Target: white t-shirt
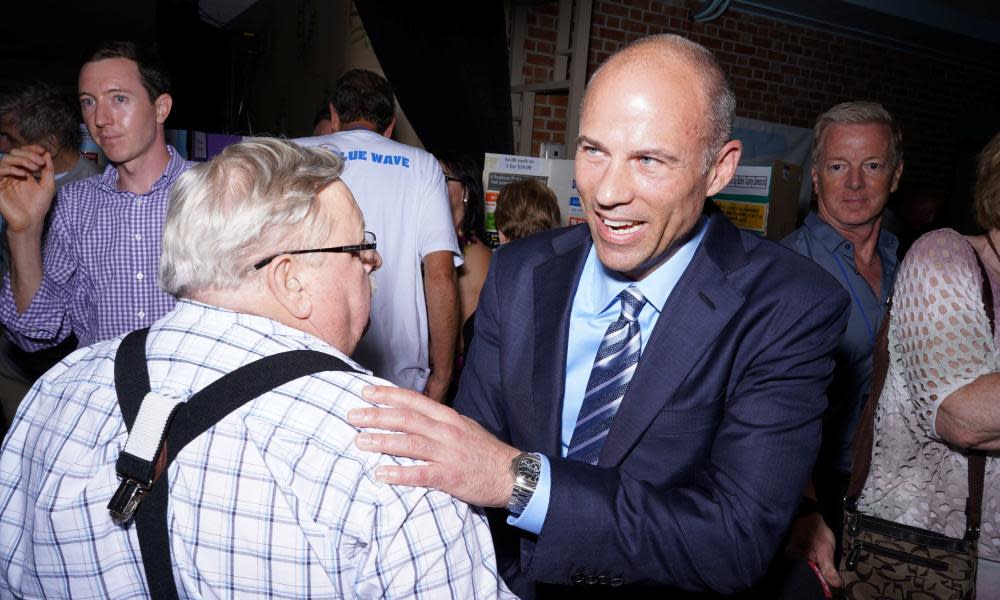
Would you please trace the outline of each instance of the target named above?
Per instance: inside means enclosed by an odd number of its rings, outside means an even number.
[[[293,140],[302,146],[320,146],[340,153],[346,160],[342,178],[353,194],[364,216],[366,229],[375,233],[383,264],[375,274],[377,286],[373,296],[370,327],[351,357],[377,375],[402,387],[423,391],[429,374],[428,325],[421,266],[424,256],[437,251],[449,251],[454,254],[456,267],[463,263],[458,245],[442,170],[434,157],[423,150],[396,142],[372,131],[357,129],[321,136]]]

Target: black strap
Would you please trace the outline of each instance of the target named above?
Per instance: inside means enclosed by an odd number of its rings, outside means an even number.
[[[144,568],[151,597],[156,600],[177,598],[178,594],[173,575],[167,526],[167,506],[169,483],[166,468],[186,445],[245,403],[269,391],[298,378],[324,371],[355,371],[350,366],[330,354],[307,350],[297,350],[264,357],[223,376],[194,395],[174,411],[166,438],[167,461],[160,476],[153,485],[134,515]],[[115,374],[119,405],[128,430],[132,428],[143,398],[150,390],[145,354],[145,340],[149,329],[132,332],[123,339],[116,356]]]
[[[128,431],[130,432],[138,414],[139,407],[143,398],[150,390],[150,385],[145,357],[145,346],[149,328],[144,328],[132,332],[125,336],[119,346],[115,359],[114,375],[120,410]]]

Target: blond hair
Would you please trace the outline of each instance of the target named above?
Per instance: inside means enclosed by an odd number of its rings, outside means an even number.
[[[814,164],[819,162],[824,133],[831,124],[849,125],[854,124],[879,123],[887,125],[891,132],[891,145],[890,150],[893,167],[897,166],[903,161],[903,135],[900,126],[889,112],[880,103],[868,101],[851,101],[838,104],[818,116],[814,126],[814,143],[812,157]]]
[[[974,199],[973,203],[975,220],[979,226],[988,231],[994,229],[1000,229],[1000,133],[996,133],[979,155],[977,170],[977,178],[974,190]]]

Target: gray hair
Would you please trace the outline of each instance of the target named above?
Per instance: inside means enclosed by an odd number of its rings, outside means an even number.
[[[664,54],[677,54],[695,68],[703,82],[703,88],[709,107],[707,128],[703,127],[702,134],[706,143],[704,172],[707,173],[723,146],[731,139],[736,103],[735,94],[724,72],[712,52],[703,46],[679,35],[671,34],[658,34],[641,38],[626,45],[615,52],[596,70],[591,78],[587,91],[605,66],[619,58],[626,59],[651,46],[655,46]],[[584,98],[585,105],[587,93]]]
[[[29,143],[39,143],[52,153],[61,148],[74,153],[80,147],[81,136],[80,127],[81,119],[79,107],[75,96],[62,91],[50,84],[40,82],[28,85],[0,101],[0,116],[9,116],[17,126],[22,137]],[[44,138],[50,135],[55,136],[59,148],[48,148]]]
[[[899,165],[903,159],[903,138],[901,128],[894,118],[880,103],[869,101],[851,101],[837,104],[817,117],[814,127],[814,144],[812,154],[812,161],[818,164],[823,135],[830,124],[848,125],[853,124],[880,123],[887,125],[891,132],[891,160],[894,167]]]
[[[343,157],[322,148],[301,147],[283,139],[253,138],[228,147],[209,162],[199,164],[182,173],[173,185],[163,235],[159,275],[160,286],[168,293],[180,297],[208,288],[227,289],[238,288],[254,262],[269,255],[302,246],[315,246],[326,240],[329,224],[318,218],[317,194],[339,179],[343,166]]]

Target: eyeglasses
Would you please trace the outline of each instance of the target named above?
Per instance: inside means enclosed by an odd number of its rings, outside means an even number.
[[[462,183],[460,179],[456,177],[445,174],[445,178],[446,182],[453,182]]]
[[[375,234],[369,231],[365,231],[365,241],[360,244],[314,249],[299,250],[280,252],[259,261],[253,265],[254,270],[258,270],[266,266],[276,258],[283,255],[296,255],[312,253],[349,253],[361,259],[363,263],[377,267],[377,262],[375,250],[377,246]]]

